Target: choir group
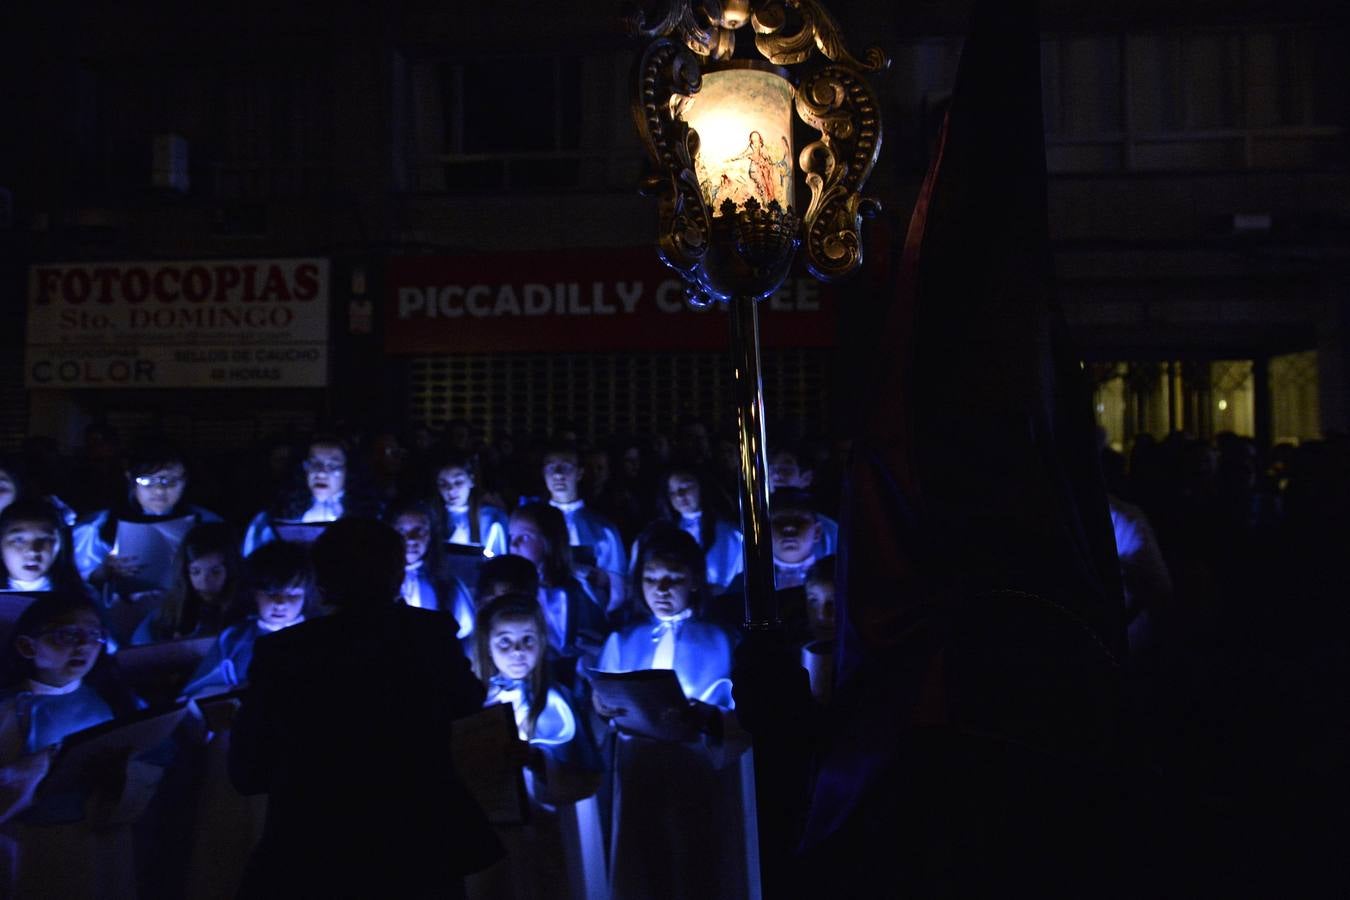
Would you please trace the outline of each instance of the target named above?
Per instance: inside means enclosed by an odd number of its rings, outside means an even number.
[[[567,440],[546,445],[513,480],[481,470],[479,452],[432,447],[383,486],[371,474],[366,449],[338,436],[318,435],[300,444],[291,478],[262,510],[232,522],[189,502],[189,458],[169,441],[150,440],[123,458],[124,494],[103,509],[70,508],[57,484],[25,479],[17,464],[0,461],[0,538],[8,590],[3,595],[4,654],[0,665],[0,873],[11,894],[40,896],[84,873],[96,896],[232,895],[257,810],[223,790],[222,747],[258,641],[325,613],[308,547],[331,521],[379,517],[404,539],[405,574],[398,602],[452,616],[463,651],[487,692],[486,706],[510,705],[531,812],[528,838],[509,836],[508,876],[486,876],[469,887],[482,896],[743,897],[755,893],[753,780],[748,737],[737,725],[730,672],[742,605],[742,536],[718,474],[707,458],[676,458],[638,479],[636,459],[603,459]],[[785,447],[771,457],[772,531],[776,583],[788,630],[809,658],[828,660],[833,631],[833,556],[838,530],[811,496],[812,461],[802,449]],[[147,722],[176,703],[181,712],[168,739],[135,748],[53,788],[73,744],[123,722]],[[642,673],[670,670],[683,696],[655,719],[598,687],[609,673]],[[610,461],[627,477],[608,479]]]

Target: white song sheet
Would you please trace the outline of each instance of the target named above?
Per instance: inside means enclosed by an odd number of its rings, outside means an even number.
[[[166,590],[171,586],[174,575],[173,563],[178,549],[184,537],[197,521],[192,515],[179,518],[144,522],[119,521],[113,552],[124,559],[135,558],[137,565],[134,573],[121,579],[123,589],[128,592]]]

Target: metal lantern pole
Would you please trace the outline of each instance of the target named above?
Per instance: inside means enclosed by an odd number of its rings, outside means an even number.
[[[727,303],[739,448],[746,643],[772,655],[787,650],[775,596],[757,304],[784,283],[800,246],[811,274],[827,282],[854,273],[862,263],[861,222],[880,206],[860,193],[882,146],[879,105],[866,77],[890,65],[880,48],[870,48],[859,58],[849,52],[837,25],[820,0],[723,0],[717,4],[683,0],[659,0],[633,8],[625,21],[632,34],[648,40],[634,67],[632,114],[653,166],[641,187],[659,205],[658,251],[663,261],[683,279],[691,306]],[[773,728],[755,733],[755,784],[762,891],[771,900],[794,895],[789,861],[795,841],[792,794],[805,771],[800,742]],[[817,136],[795,155],[793,113],[815,132]],[[758,60],[737,52],[737,34],[751,37]],[[799,176],[811,193],[808,204],[795,202]],[[820,65],[800,66],[818,55]]]
[[[784,641],[774,582],[769,496],[757,300],[740,294],[730,301],[729,330],[741,476],[739,480],[740,517],[743,535],[744,623],[747,641],[762,641],[778,648]],[[784,889],[792,840],[789,823],[792,817],[791,792],[783,787],[793,782],[791,759],[781,741],[757,739],[753,759],[755,812],[760,897],[774,900],[791,895]]]
[[[745,626],[760,631],[775,628],[781,624],[774,589],[764,402],[761,377],[758,305],[752,297],[738,296],[731,301],[730,336],[738,432],[740,472],[739,491],[743,545]]]

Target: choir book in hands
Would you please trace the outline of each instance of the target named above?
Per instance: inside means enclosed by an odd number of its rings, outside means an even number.
[[[591,669],[592,690],[605,706],[624,711],[612,719],[621,729],[658,740],[681,742],[696,740],[700,732],[689,713],[689,703],[674,671],[669,669],[642,670],[618,673]]]

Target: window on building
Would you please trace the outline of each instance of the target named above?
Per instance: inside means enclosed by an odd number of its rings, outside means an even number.
[[[1286,26],[1200,31],[1048,36],[1042,43],[1042,76],[1048,164],[1051,172],[1182,171],[1264,168],[1291,169],[1343,166],[1347,144],[1347,99],[1343,87],[1350,74],[1343,48],[1347,37],[1344,30]]]
[[[1269,362],[1272,442],[1276,444],[1283,443],[1294,444],[1321,437],[1318,356],[1315,350],[1273,356]]]
[[[218,104],[222,131],[212,167],[212,192],[217,199],[233,202],[262,202],[271,199],[322,196],[332,189],[333,93],[328,70],[311,59],[300,58],[262,62],[254,61],[221,73]]]
[[[408,127],[404,181],[409,189],[420,192],[491,193],[567,190],[602,187],[607,176],[605,163],[612,150],[611,127],[618,116],[612,100],[612,59],[577,55],[556,55],[455,59],[413,59],[399,67],[406,84]]]

